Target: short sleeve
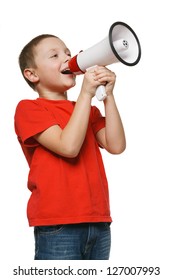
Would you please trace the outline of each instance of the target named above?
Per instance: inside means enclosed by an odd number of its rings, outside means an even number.
[[[20,142],[27,146],[33,146],[37,145],[37,143],[33,136],[45,130],[51,126],[57,124],[57,122],[54,117],[53,114],[35,100],[23,100],[18,103],[18,104],[16,108],[15,117],[14,116],[15,131],[17,135]]]
[[[103,117],[101,113],[97,107],[95,106],[92,107],[91,116],[92,128],[94,132],[94,134],[95,134],[101,129],[105,127],[105,117]]]

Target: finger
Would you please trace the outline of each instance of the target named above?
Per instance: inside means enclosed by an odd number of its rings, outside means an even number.
[[[101,76],[106,75],[110,75],[115,76],[115,73],[108,69],[104,67],[98,69],[97,70],[96,68],[94,72],[96,76],[98,76],[103,75]]]
[[[95,76],[95,80],[102,81],[106,81],[107,82],[116,80],[115,79],[115,75],[111,73],[101,73]]]

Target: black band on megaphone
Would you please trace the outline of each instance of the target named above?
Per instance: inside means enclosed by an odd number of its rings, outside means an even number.
[[[128,66],[132,66],[136,65],[139,61],[141,57],[141,48],[139,40],[136,34],[130,26],[123,22],[118,21],[118,22],[113,23],[110,28],[109,33],[109,42],[112,50],[114,54],[118,59],[119,61]],[[138,46],[138,54],[136,60],[132,62],[129,62],[121,58],[121,57],[116,50],[113,44],[113,39],[112,35],[113,33],[113,29],[118,25],[122,25],[131,31],[131,32],[135,38],[136,40],[136,42]]]

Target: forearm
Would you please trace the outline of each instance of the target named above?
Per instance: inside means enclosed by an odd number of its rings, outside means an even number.
[[[104,102],[105,110],[106,121],[105,130],[105,140],[108,151],[115,154],[123,152],[126,146],[126,143],[124,130],[120,115],[117,107],[116,104],[113,94],[107,97]]]
[[[63,144],[64,148],[64,150],[67,146],[70,152],[75,156],[78,154],[85,138],[86,132],[88,127],[88,123],[90,114],[91,106],[91,99],[92,99],[89,95],[85,94],[80,94],[76,103],[74,110],[68,123],[64,129],[62,131],[61,135],[60,140]]]

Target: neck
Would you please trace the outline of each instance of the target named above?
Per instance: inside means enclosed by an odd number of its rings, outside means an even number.
[[[51,100],[67,100],[67,92],[62,93],[54,92],[38,92],[40,98],[43,98]]]

